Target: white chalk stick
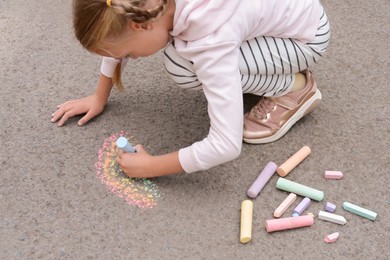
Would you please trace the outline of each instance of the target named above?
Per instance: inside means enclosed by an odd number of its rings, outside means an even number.
[[[335,214],[319,210],[318,218],[324,220],[334,223],[338,224],[343,225],[347,223],[346,219],[342,216]]]

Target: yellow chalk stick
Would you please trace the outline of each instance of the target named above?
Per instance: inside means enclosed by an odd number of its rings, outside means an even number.
[[[277,173],[282,177],[286,176],[289,172],[293,169],[311,153],[311,149],[307,146],[304,146],[292,156],[281,165],[277,168]]]
[[[251,240],[252,236],[252,228],[253,208],[253,202],[250,200],[244,200],[241,204],[241,216],[240,237],[240,242],[243,243],[247,243]]]

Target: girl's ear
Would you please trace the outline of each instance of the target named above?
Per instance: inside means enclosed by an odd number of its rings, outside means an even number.
[[[135,31],[140,30],[148,30],[152,29],[152,24],[150,23],[138,23],[131,21],[130,24],[131,29]]]

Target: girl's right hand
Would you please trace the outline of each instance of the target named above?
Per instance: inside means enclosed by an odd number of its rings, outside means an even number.
[[[103,112],[106,102],[105,100],[99,99],[97,95],[93,93],[93,95],[80,99],[76,100],[72,100],[64,103],[58,106],[56,111],[52,114],[51,122],[55,122],[59,120],[58,126],[62,126],[68,119],[77,115],[86,114],[78,121],[78,125],[81,126],[87,123],[91,119]]]

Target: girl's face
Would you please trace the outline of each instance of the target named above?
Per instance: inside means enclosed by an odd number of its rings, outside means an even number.
[[[97,52],[97,54],[111,57],[116,58],[120,58],[129,57],[133,59],[140,57],[144,57],[149,56],[155,53],[166,46],[169,40],[169,33],[167,28],[158,23],[144,24],[138,24],[130,21],[129,27],[125,33],[121,36],[114,39],[110,39],[103,43],[103,48]]]
[[[97,54],[117,58],[129,57],[135,59],[139,57],[143,57],[150,56],[166,46],[170,38],[169,33],[173,28],[173,20],[175,9],[175,1],[169,1],[168,7],[165,13],[161,17],[154,21],[146,24],[141,24],[130,21],[129,22],[122,35],[113,39],[109,39],[103,43],[101,50],[97,51]]]

